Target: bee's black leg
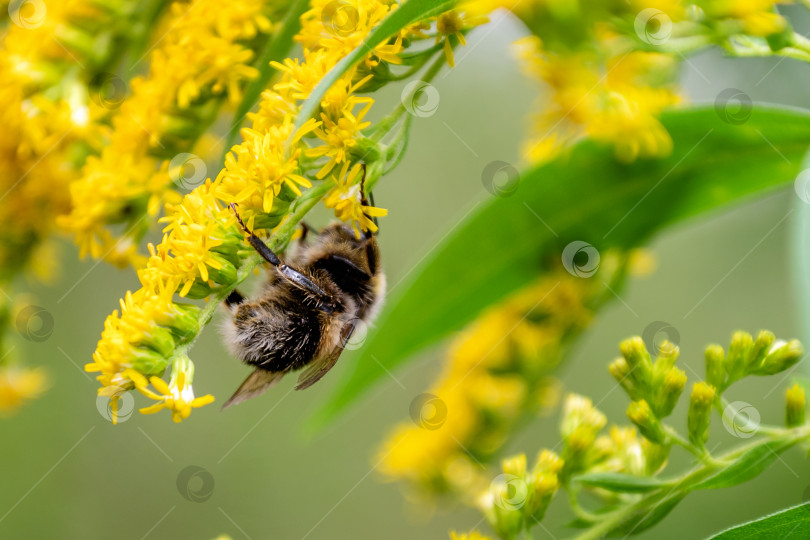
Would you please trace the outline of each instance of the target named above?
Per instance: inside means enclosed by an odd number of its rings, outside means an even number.
[[[231,291],[224,301],[227,307],[232,307],[240,304],[244,302],[245,298],[238,290],[234,289],[235,290]]]
[[[283,276],[294,285],[306,292],[316,297],[320,302],[319,309],[328,313],[334,311],[334,303],[332,297],[324,291],[308,277],[297,270],[282,263],[278,257],[261,239],[248,229],[237,212],[235,204],[231,203],[230,208],[234,213],[240,226],[248,236],[248,241],[251,245],[267,262],[276,267]]]

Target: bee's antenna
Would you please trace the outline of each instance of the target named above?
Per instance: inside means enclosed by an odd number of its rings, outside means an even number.
[[[361,192],[361,204],[365,206],[374,206],[373,192],[368,195],[371,200],[371,204],[366,197],[365,190],[365,184],[367,168],[366,163],[362,163],[362,176],[360,184]],[[376,217],[372,216],[372,222],[379,228],[378,222]],[[371,233],[367,231],[366,236],[370,238]]]
[[[243,231],[248,235],[252,235],[252,232],[248,228],[243,221],[236,208],[236,204],[232,202],[229,206],[231,210],[234,214],[236,218],[238,223]]]

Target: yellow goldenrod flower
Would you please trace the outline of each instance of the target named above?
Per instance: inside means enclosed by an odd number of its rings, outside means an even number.
[[[336,185],[327,195],[324,200],[326,207],[334,209],[335,215],[340,220],[351,223],[359,239],[361,229],[376,232],[378,228],[372,218],[387,216],[387,210],[367,205],[363,205],[361,201],[361,186],[360,182],[363,169],[360,164],[355,165],[349,172],[348,168],[349,164],[346,161],[335,179]]]
[[[450,37],[454,37],[462,46],[466,46],[466,40],[464,36],[464,31],[484,23],[488,22],[488,18],[469,13],[465,11],[452,10],[438,16],[436,23],[436,45],[443,41],[443,51],[450,67],[455,67],[455,61],[453,47]]]
[[[359,46],[372,29],[380,23],[397,4],[391,4],[378,0],[343,0],[338,4],[331,0],[311,0],[311,9],[301,17],[302,28],[296,38],[306,50],[322,49],[337,61]],[[367,62],[385,61],[391,63],[401,63],[398,54],[402,48],[401,43],[398,38],[393,44],[383,43],[375,47],[367,57]]]
[[[191,385],[194,369],[192,362],[186,357],[175,360],[175,365],[179,364],[182,366],[174,370],[172,378],[168,384],[161,378],[154,376],[149,378],[149,382],[157,392],[150,390],[147,385],[146,380],[143,376],[139,375],[133,378],[136,387],[141,393],[158,402],[153,405],[139,410],[144,414],[153,414],[165,408],[172,412],[172,417],[175,422],[180,422],[189,416],[192,408],[198,408],[213,402],[215,397],[208,395],[196,398]]]

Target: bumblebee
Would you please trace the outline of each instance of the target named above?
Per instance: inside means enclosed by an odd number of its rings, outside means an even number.
[[[245,226],[233,203],[231,207],[251,246],[270,264],[268,280],[261,294],[256,299],[247,299],[235,290],[226,298],[225,305],[232,315],[225,327],[226,341],[233,355],[254,369],[223,407],[227,407],[260,395],[276,384],[288,373],[301,370],[295,390],[304,390],[320,380],[336,363],[357,325],[371,323],[379,310],[385,289],[385,277],[380,265],[379,249],[374,235],[369,231],[357,236],[354,230],[341,223],[333,223],[317,234],[308,235],[309,228],[304,225],[304,233],[291,256],[284,262],[257,236]],[[361,203],[366,203],[361,183]]]

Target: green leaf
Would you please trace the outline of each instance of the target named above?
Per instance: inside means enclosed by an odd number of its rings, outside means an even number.
[[[736,201],[790,184],[798,173],[801,158],[810,142],[810,115],[799,111],[756,107],[746,124],[733,125],[723,122],[712,109],[700,108],[669,113],[661,119],[675,141],[671,157],[658,160],[639,160],[631,165],[617,162],[611,149],[587,140],[564,157],[524,173],[513,196],[492,198],[447,236],[445,240],[386,303],[388,307],[359,355],[344,363],[344,379],[313,421],[321,426],[341,413],[386,372],[395,370],[410,355],[466,326],[485,308],[530,283],[553,264],[559,264],[564,247],[574,241],[586,241],[600,250],[638,246],[668,225]]]
[[[810,538],[810,502],[777,512],[754,521],[739,525],[713,536],[710,540],[748,540],[772,538]]]
[[[661,500],[651,509],[645,509],[638,512],[626,520],[620,525],[609,532],[607,536],[612,537],[621,536],[623,537],[640,533],[657,524],[669,514],[685,496],[686,492],[677,492]]]
[[[778,441],[763,441],[755,444],[734,460],[731,464],[705,480],[691,487],[691,489],[713,489],[730,487],[747,481],[757,476],[772,464],[784,450],[794,445],[798,441],[789,439]]]
[[[632,493],[641,493],[655,490],[660,488],[669,486],[670,484],[658,478],[638,476],[620,473],[610,472],[592,473],[576,476],[572,479],[586,487],[600,488],[615,492]]]
[[[315,114],[325,94],[340,77],[353,66],[359,62],[374,48],[407,26],[450,10],[456,4],[458,0],[407,0],[393,11],[377,26],[370,32],[366,40],[334,66],[320,81],[302,104],[295,125],[295,131]]]

